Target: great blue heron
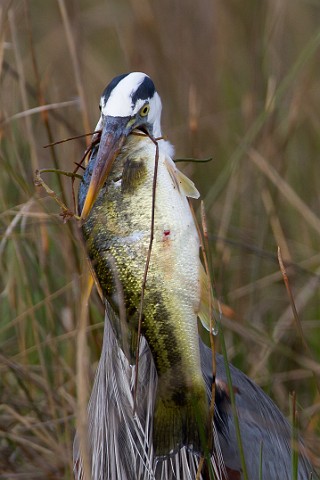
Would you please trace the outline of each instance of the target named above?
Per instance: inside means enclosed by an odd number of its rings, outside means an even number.
[[[117,77],[103,91],[100,103],[101,114],[96,130],[101,130],[79,189],[79,207],[83,221],[82,226],[88,254],[105,299],[106,310],[103,347],[88,410],[88,433],[92,480],[195,479],[204,448],[203,435],[208,433],[205,417],[211,400],[212,382],[216,384],[214,417],[208,428],[212,431],[209,458],[198,478],[239,479],[243,476],[223,357],[217,355],[216,378],[212,374],[212,353],[197,334],[197,316],[206,324],[206,315],[201,306],[202,287],[205,280],[199,257],[199,241],[186,197],[199,195],[194,185],[176,169],[171,159],[173,148],[162,139],[160,127],[161,101],[151,79],[143,73],[135,72]],[[233,386],[248,476],[252,480],[258,480],[260,468],[264,480],[288,480],[292,478],[291,444],[291,427],[269,397],[244,374],[230,365]],[[316,478],[301,441],[299,447],[299,480]],[[79,480],[84,477],[81,450],[77,439],[74,448],[75,478]],[[140,326],[139,362],[135,357],[135,347],[139,338]],[[145,270],[147,254],[151,253],[149,270]],[[176,315],[176,302],[183,302]],[[183,317],[191,313],[190,318],[186,324]],[[197,419],[198,423],[192,419],[203,408]],[[160,339],[154,340],[156,333]]]

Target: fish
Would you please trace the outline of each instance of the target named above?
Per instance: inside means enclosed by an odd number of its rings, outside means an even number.
[[[183,446],[202,455],[208,448],[209,406],[205,383],[201,369],[198,333],[198,319],[208,322],[207,287],[208,279],[200,260],[200,242],[197,228],[188,198],[199,198],[199,193],[192,181],[179,171],[172,159],[173,148],[156,129],[159,115],[152,112],[153,105],[152,100],[157,94],[147,81],[149,93],[140,89],[140,96],[135,89],[130,99],[136,94],[136,102],[141,110],[146,105],[155,119],[151,123],[140,117],[137,123],[135,114],[120,116],[111,101],[113,96],[106,90],[101,98],[102,114],[97,127],[102,129],[100,144],[95,146],[79,188],[79,209],[82,219],[82,231],[86,248],[95,276],[104,297],[116,314],[112,326],[119,342],[131,365],[134,365],[138,339],[141,297],[143,293],[141,333],[150,347],[158,378],[153,423],[153,443],[157,458],[172,455]],[[151,254],[144,287],[145,271],[153,226]],[[135,105],[127,108],[134,111]],[[144,103],[139,103],[142,96]]]

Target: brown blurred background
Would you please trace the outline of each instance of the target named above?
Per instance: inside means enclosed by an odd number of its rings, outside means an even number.
[[[163,102],[163,132],[176,147],[176,158],[214,158],[210,163],[183,163],[179,166],[194,180],[205,203],[209,227],[211,253],[218,299],[229,308],[222,322],[230,361],[247,373],[270,394],[285,414],[290,415],[290,391],[297,393],[299,425],[319,464],[320,284],[320,168],[320,81],[320,2],[313,0],[222,1],[156,0],[3,0],[0,5],[0,322],[0,478],[72,479],[72,445],[77,407],[78,330],[85,258],[76,221],[62,222],[57,204],[40,188],[33,186],[33,175],[36,168],[59,168],[70,172],[82,156],[86,143],[84,139],[71,141],[47,150],[42,147],[50,142],[93,131],[99,116],[99,97],[106,84],[117,74],[137,70],[152,76]],[[87,350],[79,353],[87,360],[89,392],[101,347],[103,327],[102,307],[96,292],[91,293],[87,330]],[[46,172],[41,176],[72,210],[71,179]],[[297,311],[295,319],[276,256],[279,245],[286,265],[291,292]]]

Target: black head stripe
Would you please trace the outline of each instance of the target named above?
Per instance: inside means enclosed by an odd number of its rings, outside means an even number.
[[[104,99],[105,104],[106,104],[113,90],[123,78],[130,74],[126,73],[125,73],[114,78],[108,85],[105,89],[102,94],[102,96]]]
[[[132,103],[134,106],[138,99],[147,100],[148,98],[152,98],[155,92],[155,87],[153,82],[150,78],[146,76],[138,88],[132,95]]]

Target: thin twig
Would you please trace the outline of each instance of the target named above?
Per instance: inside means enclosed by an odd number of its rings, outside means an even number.
[[[213,157],[209,157],[204,159],[198,159],[190,157],[191,158],[180,158],[174,159],[174,162],[177,163],[181,162],[196,163],[207,163],[213,160]]]
[[[73,140],[79,139],[88,136],[92,136],[95,134],[101,134],[101,130],[97,130],[97,131],[92,132],[75,136],[70,137],[63,139],[59,141],[54,142],[44,145],[43,148],[47,148]]]
[[[65,222],[66,221],[72,217],[77,218],[75,219],[80,220],[80,217],[70,210],[62,201],[52,189],[45,183],[41,177],[40,172],[41,171],[37,170],[36,169],[35,174],[34,182],[36,186],[40,186],[45,189],[48,195],[52,197],[60,207],[62,211],[62,216]]]
[[[40,175],[43,173],[56,173],[60,175],[63,175],[68,177],[82,179],[82,175],[78,174],[74,172],[70,172],[58,169],[41,169],[38,171]]]
[[[154,138],[150,136],[148,132],[147,131],[139,130],[134,130],[129,134],[132,135],[146,137],[148,137],[155,143],[159,141],[164,139],[164,137],[162,136]]]
[[[211,157],[203,159],[198,159],[194,158],[190,157],[192,158],[182,158],[174,159],[174,162],[177,163],[182,162],[201,163],[207,163],[213,160],[213,158]],[[141,130],[133,130],[135,131],[131,132],[132,135],[141,136],[149,136],[148,133]],[[166,137],[162,136],[154,139],[154,141],[165,140],[165,138]]]
[[[136,400],[138,379],[139,367],[139,354],[141,331],[143,306],[145,289],[151,254],[153,242],[154,234],[155,207],[156,193],[157,175],[158,171],[159,151],[157,140],[152,137],[148,134],[150,140],[154,143],[156,148],[155,155],[155,160],[153,181],[152,190],[152,205],[151,218],[150,235],[149,246],[146,260],[141,292],[139,312],[138,329],[137,336],[136,359],[136,370],[135,374],[134,395],[134,414],[136,410]]]

